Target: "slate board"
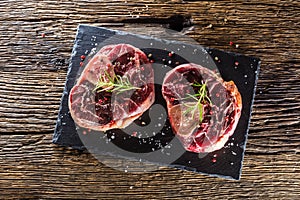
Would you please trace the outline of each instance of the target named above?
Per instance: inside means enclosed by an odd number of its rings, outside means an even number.
[[[56,126],[53,138],[53,143],[63,146],[67,146],[77,149],[85,149],[102,154],[106,154],[154,163],[184,169],[201,173],[233,179],[239,179],[241,174],[241,170],[250,120],[251,112],[255,91],[260,62],[258,58],[250,57],[238,54],[225,52],[219,50],[173,41],[164,40],[97,27],[93,27],[85,25],[79,25],[71,58],[65,86],[63,93]],[[121,43],[127,43],[139,48],[147,54],[151,54],[154,61],[156,100],[152,107],[130,126],[123,130],[114,129],[103,133],[89,130],[85,130],[76,126],[69,112],[68,105],[68,100],[69,92],[74,85],[89,57],[93,56],[101,47],[110,44],[118,44]],[[234,133],[222,149],[206,154],[199,154],[185,151],[180,143],[173,133],[166,115],[166,104],[161,94],[161,84],[166,72],[178,65],[189,62],[193,62],[218,72],[225,81],[233,80],[237,86],[242,98],[242,114],[237,127]],[[80,66],[81,59],[81,55],[88,56],[83,63],[83,67]],[[173,50],[174,54],[171,58],[167,55]],[[142,121],[147,123],[146,128],[141,125]],[[158,119],[167,119],[162,122]]]

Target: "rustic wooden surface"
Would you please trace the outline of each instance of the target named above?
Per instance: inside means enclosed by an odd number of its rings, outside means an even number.
[[[237,199],[241,198],[258,199],[299,199],[300,193],[300,19],[300,2],[295,0],[284,1],[276,0],[235,1],[227,0],[223,1],[161,0],[154,2],[147,0],[136,1],[128,0],[99,1],[93,0],[27,1],[13,0],[0,2],[0,162],[0,199],[19,198],[38,198],[47,199],[51,198],[124,199],[193,199]],[[67,70],[68,63],[75,35],[77,25],[81,23],[155,35],[159,35],[159,27],[168,25],[168,18],[174,14],[191,15],[193,27],[186,28],[182,31],[202,45],[259,57],[262,61],[243,169],[241,180],[235,181],[220,179],[164,167],[155,172],[143,174],[134,174],[117,171],[100,163],[89,154],[63,148],[51,144],[51,140]],[[228,41],[234,41],[239,47],[230,46]]]

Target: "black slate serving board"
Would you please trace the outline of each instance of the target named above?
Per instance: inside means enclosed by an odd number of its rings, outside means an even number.
[[[53,139],[53,143],[64,146],[68,146],[77,149],[87,149],[95,153],[106,154],[170,166],[197,172],[234,179],[240,179],[243,158],[248,131],[251,113],[260,62],[259,59],[238,54],[225,52],[219,50],[178,42],[164,40],[112,30],[108,29],[83,25],[79,25],[71,58],[66,82],[59,111],[57,122]],[[152,107],[131,125],[123,130],[110,130],[105,133],[82,129],[76,126],[69,112],[68,105],[68,100],[69,92],[73,86],[88,60],[98,49],[108,44],[118,44],[120,43],[127,43],[139,48],[147,54],[152,54],[151,58],[154,62],[156,100]],[[161,94],[161,86],[165,73],[178,64],[193,62],[218,72],[225,81],[233,80],[237,86],[242,98],[243,105],[242,114],[237,127],[234,133],[222,149],[206,154],[198,154],[185,151],[180,143],[173,133],[168,120],[167,115],[166,104]],[[83,62],[81,57],[83,55],[87,56]],[[169,54],[172,50],[174,53],[170,58]]]

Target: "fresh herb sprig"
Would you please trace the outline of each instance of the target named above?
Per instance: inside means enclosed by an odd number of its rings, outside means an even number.
[[[120,77],[122,76],[118,75],[117,75],[113,77],[106,71],[105,72],[105,77],[101,75],[93,91],[100,92],[106,91],[109,92],[115,92],[118,94],[122,93],[126,91],[140,89],[139,87],[136,87],[131,84],[127,76]]]
[[[192,117],[193,119],[196,112],[197,110],[199,113],[199,122],[202,123],[203,119],[203,105],[208,103],[211,105],[212,105],[212,101],[211,100],[208,96],[206,88],[207,87],[206,83],[202,84],[196,82],[191,85],[195,87],[200,87],[196,94],[187,94],[187,97],[182,99],[191,99],[189,98],[196,100],[196,103],[192,105],[184,104],[184,106],[188,107],[183,114],[186,115],[189,113],[192,113]]]

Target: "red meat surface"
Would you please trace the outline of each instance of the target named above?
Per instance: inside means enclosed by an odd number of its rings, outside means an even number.
[[[233,81],[225,82],[222,78],[212,71],[199,65],[193,64],[184,64],[175,68],[168,72],[164,79],[162,90],[163,96],[167,102],[169,119],[173,130],[182,143],[186,150],[197,153],[211,152],[222,148],[234,132],[241,116],[242,102],[241,96],[236,86]],[[199,100],[199,89],[204,85],[207,96],[200,101],[201,104],[200,109],[197,99]]]
[[[105,46],[89,61],[78,80],[75,86],[71,89],[69,97],[69,109],[73,120],[81,127],[101,131],[117,128],[123,128],[127,126],[144,113],[153,103],[155,98],[154,87],[154,73],[151,65],[147,57],[144,52],[137,48],[127,44],[119,44]],[[117,90],[113,91],[114,87],[108,88],[97,88],[97,83],[101,78],[105,83],[118,77],[121,80],[130,82],[130,84],[136,88],[121,92]]]

